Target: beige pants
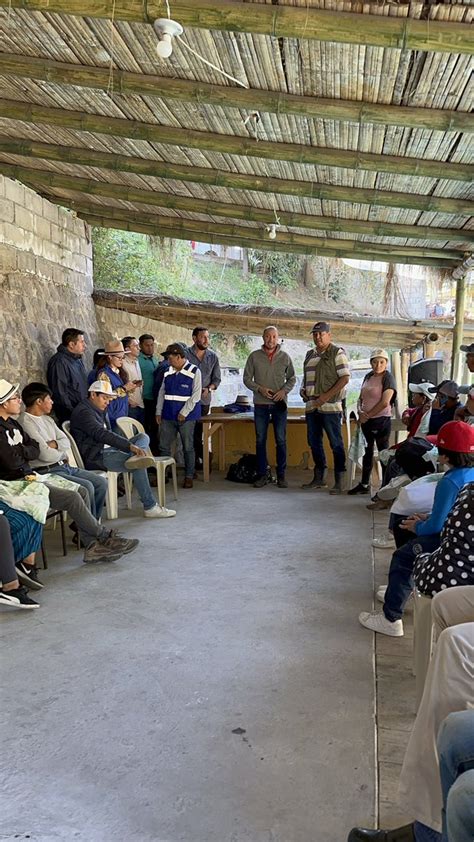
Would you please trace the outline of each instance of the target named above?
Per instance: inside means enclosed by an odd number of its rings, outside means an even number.
[[[469,706],[474,706],[474,621],[448,626],[450,622],[456,622],[457,616],[466,617],[466,599],[471,606],[469,617],[474,620],[473,603],[470,591],[474,591],[474,587],[451,588],[437,595],[433,601],[433,615],[436,627],[440,632],[426,680],[423,695],[404,759],[400,780],[399,799],[404,811],[415,819],[440,832],[441,824],[442,796],[438,767],[437,736],[442,722],[449,713],[465,709]]]
[[[437,639],[443,630],[454,625],[465,623],[474,622],[474,586],[457,586],[438,593],[432,600],[431,615],[435,630],[435,639]]]

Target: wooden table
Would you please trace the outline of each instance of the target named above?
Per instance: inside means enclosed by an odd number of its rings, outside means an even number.
[[[210,477],[209,464],[209,444],[215,434],[218,433],[218,467],[220,471],[225,471],[225,426],[229,423],[254,423],[254,416],[253,412],[243,413],[211,413],[205,416],[200,419],[203,425],[203,478],[204,482],[209,482]],[[296,415],[288,414],[287,420],[289,424],[306,424],[306,418],[304,414],[300,414]]]

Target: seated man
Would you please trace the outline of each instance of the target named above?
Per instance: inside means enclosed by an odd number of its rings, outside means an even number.
[[[368,629],[391,636],[403,636],[403,609],[413,589],[413,571],[416,557],[423,552],[432,552],[440,546],[440,534],[460,490],[467,484],[474,481],[474,428],[462,422],[451,421],[444,425],[438,434],[437,441],[440,464],[448,467],[446,474],[437,484],[432,512],[429,516],[417,514],[403,521],[401,525],[406,529],[415,533],[417,537],[395,551],[392,557],[389,574],[389,579],[382,612],[360,612],[359,622]]]
[[[160,427],[160,453],[165,456],[171,456],[171,449],[178,435],[182,442],[185,464],[185,478],[183,484],[183,488],[192,488],[195,466],[194,433],[195,421],[201,417],[201,373],[195,365],[187,361],[184,350],[178,342],[167,347],[169,367],[165,373],[158,397],[156,409],[156,420]]]
[[[158,505],[152,493],[146,469],[155,465],[154,458],[146,453],[146,449],[149,445],[149,437],[144,433],[129,439],[112,431],[106,409],[115,395],[108,381],[96,381],[89,386],[89,397],[81,402],[72,412],[70,431],[77,444],[86,468],[90,470],[133,471],[134,482],[144,509],[144,516],[148,518],[167,518],[175,516],[176,512]]]
[[[111,531],[102,527],[93,516],[84,501],[89,501],[88,492],[79,485],[76,492],[53,484],[54,477],[50,483],[46,478],[45,484],[49,490],[50,504],[53,509],[65,510],[77,525],[80,539],[85,547],[84,562],[91,563],[116,560],[124,554],[133,550],[139,542],[135,539],[131,540],[120,538]],[[30,464],[30,460],[38,459],[40,452],[39,444],[29,436],[14,418],[20,414],[21,400],[18,391],[18,384],[14,385],[5,380],[0,380],[0,478],[7,481],[22,479],[35,473]]]
[[[435,394],[430,415],[428,431],[429,435],[436,435],[444,424],[454,419],[456,412],[461,406],[459,398],[459,388],[457,383],[452,380],[445,380],[436,386],[432,387],[429,391]]]
[[[51,393],[46,385],[34,382],[27,385],[22,392],[22,399],[26,409],[20,418],[21,427],[39,444],[40,450],[38,459],[30,460],[30,465],[39,473],[53,473],[64,476],[82,486],[88,491],[90,499],[90,507],[93,515],[98,521],[102,516],[108,486],[106,478],[90,471],[70,466],[68,462],[70,443],[66,435],[56,424],[50,415],[53,405]]]

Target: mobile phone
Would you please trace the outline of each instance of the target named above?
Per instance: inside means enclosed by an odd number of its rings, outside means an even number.
[[[133,383],[138,386],[142,385],[143,384],[143,380],[133,380]]]

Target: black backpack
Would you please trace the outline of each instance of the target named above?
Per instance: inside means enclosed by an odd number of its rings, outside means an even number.
[[[255,454],[244,454],[237,463],[233,463],[229,467],[226,479],[233,482],[245,484],[253,484],[258,477],[257,464],[257,459]],[[271,473],[271,469],[267,467],[267,482],[273,482],[273,478]]]
[[[401,443],[395,454],[395,461],[412,480],[419,478],[430,473],[434,473],[436,469],[431,461],[427,461],[422,458],[425,453],[431,450],[433,446],[430,442],[423,438],[411,438]]]

